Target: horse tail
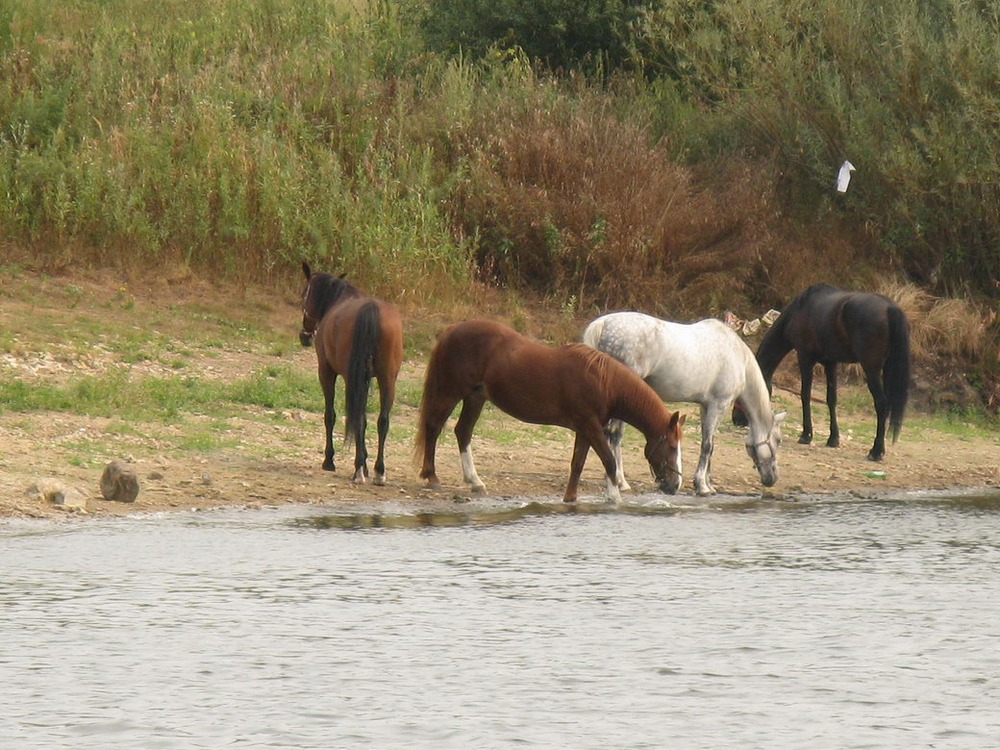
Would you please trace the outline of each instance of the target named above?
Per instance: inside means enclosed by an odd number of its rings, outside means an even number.
[[[590,323],[585,329],[581,339],[583,343],[595,349],[599,349],[599,344],[605,321],[603,318],[598,318]]]
[[[440,333],[437,342],[433,348],[427,365],[419,412],[413,459],[416,465],[422,460],[426,443],[428,427],[427,414],[429,406],[438,387],[440,364],[440,351],[442,346]]]
[[[905,315],[899,307],[893,306],[888,309],[889,342],[886,362],[883,367],[883,378],[884,386],[889,403],[890,415],[889,419],[893,443],[897,441],[902,426],[904,411],[908,400],[911,364],[910,335],[909,324]]]
[[[352,436],[362,434],[364,429],[368,396],[374,368],[373,361],[378,351],[380,335],[380,310],[377,301],[369,301],[360,308],[356,318],[346,381],[346,419],[345,440],[350,440]]]

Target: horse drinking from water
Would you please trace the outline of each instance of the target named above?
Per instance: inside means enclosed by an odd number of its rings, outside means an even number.
[[[911,364],[908,320],[902,310],[890,299],[873,293],[843,291],[826,284],[816,284],[805,290],[788,305],[761,341],[756,355],[769,389],[776,368],[792,349],[796,350],[801,381],[800,396],[803,414],[803,429],[798,442],[808,445],[813,437],[810,401],[814,366],[818,363],[823,366],[826,378],[826,399],[830,416],[830,433],[826,444],[830,447],[839,447],[839,428],[836,415],[837,363],[860,363],[873,399],[877,418],[875,441],[867,457],[875,462],[885,455],[885,437],[888,422],[894,444],[898,438],[908,397]]]
[[[619,312],[601,316],[590,323],[584,331],[583,342],[616,358],[637,373],[665,401],[695,402],[700,405],[701,431],[701,450],[693,484],[699,496],[715,493],[710,481],[710,467],[716,427],[727,409],[737,397],[745,404],[750,426],[746,448],[765,487],[773,486],[778,478],[777,453],[781,438],[779,427],[786,413],[773,414],[768,389],[752,352],[734,331],[718,320],[710,319],[690,324],[674,323],[636,312]],[[627,490],[621,459],[622,423],[616,420],[608,423],[607,434],[615,452],[618,486]]]
[[[380,408],[377,422],[378,444],[373,484],[385,484],[384,446],[389,426],[389,414],[394,401],[396,382],[403,358],[402,318],[397,308],[390,303],[365,295],[341,276],[312,271],[306,262],[301,265],[307,281],[302,296],[303,319],[300,340],[303,346],[315,345],[318,363],[318,374],[324,397],[325,456],[322,469],[335,471],[332,433],[335,420],[334,398],[337,376],[343,376],[345,383],[345,441],[355,438],[355,470],[353,482],[363,483],[368,476],[367,453],[365,441],[367,400],[373,375],[379,386]]]
[[[435,470],[436,444],[442,428],[459,401],[463,403],[455,429],[465,481],[478,493],[486,489],[475,468],[470,448],[472,432],[487,400],[520,421],[566,427],[576,433],[564,503],[576,501],[578,484],[589,449],[594,448],[606,470],[608,499],[617,502],[621,498],[615,478],[615,457],[602,429],[609,419],[620,419],[638,428],[646,438],[645,454],[660,490],[673,495],[680,485],[680,443],[685,417],[676,412],[671,413],[642,380],[614,359],[581,344],[551,347],[532,340],[497,322],[475,319],[454,325],[440,334],[428,364],[420,410],[416,449],[417,459],[423,453],[421,476],[433,487],[441,487]]]

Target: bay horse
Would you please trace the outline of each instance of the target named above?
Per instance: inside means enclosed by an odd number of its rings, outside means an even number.
[[[305,261],[302,266],[306,281],[302,294],[303,321],[299,337],[303,347],[315,346],[318,364],[318,374],[324,397],[325,454],[322,469],[335,472],[334,451],[332,434],[336,418],[334,401],[337,376],[343,376],[345,383],[345,442],[355,439],[355,462],[354,483],[364,483],[368,477],[367,450],[365,441],[367,401],[372,377],[376,379],[379,388],[380,408],[377,422],[378,442],[373,481],[377,486],[385,483],[384,447],[389,425],[389,416],[395,397],[396,383],[403,357],[403,328],[401,314],[393,304],[365,295],[342,276],[313,271]]]
[[[798,443],[809,444],[814,436],[810,402],[814,366],[818,363],[823,366],[826,378],[826,400],[830,417],[829,447],[839,447],[839,428],[836,414],[837,363],[860,363],[873,400],[876,413],[876,435],[867,459],[878,462],[884,458],[887,422],[891,430],[893,444],[898,439],[908,398],[911,366],[910,327],[904,312],[889,298],[873,293],[844,291],[827,284],[816,284],[806,289],[787,306],[761,341],[756,355],[769,389],[776,368],[792,349],[796,350],[801,381],[800,397],[803,415],[803,428]]]
[[[576,432],[569,477],[563,500],[568,504],[576,501],[580,477],[589,451],[592,447],[604,465],[608,501],[619,502],[621,497],[615,478],[615,457],[602,429],[610,418],[621,419],[635,426],[646,438],[645,455],[660,490],[673,495],[680,485],[680,443],[685,416],[670,411],[640,378],[612,358],[580,344],[551,346],[529,339],[503,324],[486,320],[470,320],[454,325],[440,333],[428,363],[420,409],[415,458],[423,460],[420,476],[433,488],[441,488],[435,469],[436,442],[446,421],[460,400],[463,405],[455,428],[464,478],[477,493],[486,489],[476,470],[470,447],[472,432],[487,400],[519,421],[565,427]]]
[[[710,480],[711,457],[714,450],[714,434],[721,419],[735,399],[740,399],[745,406],[750,428],[746,443],[746,449],[765,487],[773,486],[778,480],[778,449],[781,440],[780,427],[786,413],[773,414],[768,390],[753,353],[737,334],[721,321],[709,319],[689,324],[671,322],[638,312],[615,312],[597,318],[584,329],[583,342],[621,361],[640,376],[665,401],[695,402],[700,405],[701,437],[700,455],[693,484],[698,496],[715,493]],[[623,489],[628,488],[621,461],[622,423],[614,419],[607,425],[607,433],[616,457],[618,485]]]

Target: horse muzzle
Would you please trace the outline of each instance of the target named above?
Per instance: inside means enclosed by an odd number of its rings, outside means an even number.
[[[657,481],[657,485],[660,491],[666,494],[672,495],[676,494],[680,487],[681,483],[681,479],[680,475],[675,474],[671,474]]]
[[[313,344],[314,336],[314,332],[312,333],[308,332],[303,329],[299,334],[299,338],[300,342],[303,347],[308,347]]]

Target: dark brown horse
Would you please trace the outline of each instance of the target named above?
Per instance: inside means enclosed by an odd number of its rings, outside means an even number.
[[[367,399],[372,378],[376,379],[379,387],[380,409],[377,423],[378,445],[373,483],[379,485],[385,484],[384,446],[389,426],[389,414],[395,398],[396,382],[403,358],[402,318],[397,308],[390,303],[364,295],[344,278],[321,272],[313,273],[305,261],[302,266],[306,281],[302,296],[303,319],[300,340],[303,346],[315,345],[318,362],[318,374],[324,397],[325,456],[322,469],[335,471],[332,433],[336,417],[334,406],[336,380],[339,375],[345,379],[345,441],[355,438],[355,470],[353,481],[361,483],[368,477],[367,452],[365,441]]]
[[[660,489],[673,495],[681,482],[680,444],[685,416],[669,411],[652,389],[630,369],[609,356],[581,344],[553,347],[536,342],[501,324],[479,319],[456,324],[441,333],[430,358],[425,379],[416,443],[416,457],[424,456],[420,474],[433,488],[441,487],[435,470],[436,444],[443,426],[459,401],[464,402],[455,428],[465,480],[479,493],[485,488],[476,471],[470,449],[471,434],[487,400],[520,421],[566,427],[576,433],[565,502],[575,502],[579,481],[590,447],[599,455],[606,473],[608,500],[619,501],[615,457],[603,430],[609,419],[620,419],[636,427],[646,438],[645,454]]]
[[[885,453],[885,437],[888,422],[894,443],[898,438],[908,397],[911,362],[908,320],[902,310],[891,300],[879,294],[843,291],[826,284],[816,284],[805,290],[788,305],[762,340],[757,352],[757,359],[769,389],[775,369],[792,349],[796,349],[801,380],[801,401],[803,413],[803,429],[798,442],[808,445],[813,436],[810,402],[814,366],[818,363],[823,366],[826,378],[826,399],[830,416],[830,433],[826,444],[830,447],[839,447],[839,428],[836,415],[837,363],[860,363],[873,399],[877,417],[876,436],[867,458],[874,461],[881,460]]]

